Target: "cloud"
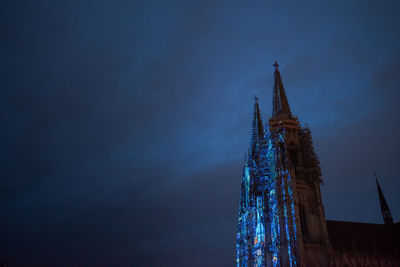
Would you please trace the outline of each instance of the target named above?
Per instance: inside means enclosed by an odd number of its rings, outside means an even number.
[[[172,2],[155,1],[139,2],[38,2],[4,3],[0,11],[0,46],[2,95],[0,99],[0,121],[3,127],[0,133],[0,209],[2,216],[0,258],[11,265],[77,263],[88,265],[135,263],[140,266],[229,266],[234,262],[236,218],[243,155],[247,151],[254,94],[259,94],[264,123],[271,113],[272,61],[279,61],[291,108],[303,124],[310,124],[323,171],[325,183],[323,197],[328,218],[380,222],[375,189],[369,169],[376,168],[389,203],[397,203],[398,143],[397,108],[399,67],[396,4],[354,1],[345,6],[338,3],[268,3],[260,0],[250,4],[224,1]],[[394,217],[400,212],[391,204]]]

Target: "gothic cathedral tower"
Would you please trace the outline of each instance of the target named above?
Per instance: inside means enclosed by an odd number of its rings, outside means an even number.
[[[244,171],[242,179],[241,200],[239,206],[239,213],[237,243],[237,266],[328,266],[329,242],[324,210],[320,193],[321,175],[318,158],[314,152],[310,129],[301,127],[299,121],[291,112],[277,63],[275,62],[272,115],[267,126],[263,127],[257,99],[255,105],[250,148],[246,158]]]

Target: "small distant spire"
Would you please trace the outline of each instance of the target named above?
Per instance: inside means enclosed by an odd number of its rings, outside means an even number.
[[[291,111],[288,102],[283,84],[279,70],[279,64],[275,61],[273,65],[275,69],[274,74],[274,79],[273,100],[273,117],[274,117],[281,114],[285,114],[289,116],[290,117],[292,117]]]
[[[393,219],[388,205],[385,198],[382,190],[379,184],[375,170],[373,170],[373,173],[375,177],[376,181],[379,198],[381,210],[383,218],[385,224],[393,224]]]

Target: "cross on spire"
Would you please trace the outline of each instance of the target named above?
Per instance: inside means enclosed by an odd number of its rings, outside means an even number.
[[[254,97],[255,102],[259,103],[258,102],[259,99],[256,94]]]

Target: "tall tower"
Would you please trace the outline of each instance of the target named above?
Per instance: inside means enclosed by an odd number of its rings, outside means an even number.
[[[297,238],[299,265],[304,266],[328,266],[329,241],[325,216],[320,189],[320,184],[322,183],[320,166],[318,158],[314,151],[311,133],[309,127],[301,127],[297,118],[292,115],[279,69],[279,65],[275,61],[274,68],[273,114],[269,121],[269,125],[270,131],[285,132],[285,149],[284,151],[289,162],[289,168],[293,176],[295,212],[296,216],[295,220],[298,231]]]
[[[237,235],[237,266],[267,266],[266,261],[267,245],[266,232],[268,213],[268,207],[265,202],[268,201],[267,192],[268,194],[267,182],[269,170],[265,152],[267,144],[265,137],[264,130],[259,109],[258,98],[255,96],[254,112],[252,124],[250,147],[245,160],[241,186],[241,199],[239,205],[238,230]]]
[[[272,116],[263,130],[257,98],[255,103],[251,142],[249,152],[246,158],[242,180],[241,201],[239,207],[239,213],[237,243],[237,266],[327,266],[329,244],[324,212],[320,191],[321,175],[318,158],[314,152],[310,128],[301,128],[298,119],[292,115],[281,77],[278,65],[275,61]]]

